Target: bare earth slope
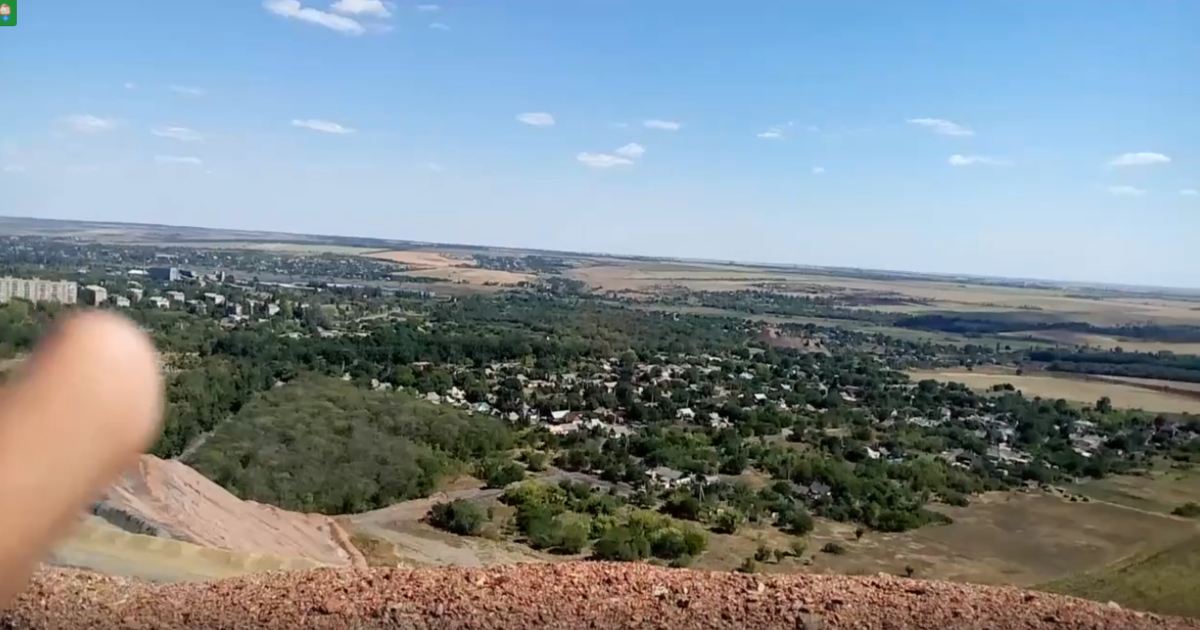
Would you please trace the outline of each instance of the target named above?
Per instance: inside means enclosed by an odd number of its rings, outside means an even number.
[[[129,531],[176,539],[207,547],[288,557],[308,558],[327,565],[360,567],[367,566],[363,556],[350,542],[347,533],[330,518],[322,515],[296,513],[238,498],[185,464],[144,455],[137,466],[110,487],[95,509],[97,515]]]
[[[158,585],[67,570],[45,570],[0,620],[0,627],[39,630],[131,628],[198,629],[271,629],[478,628],[516,630],[527,628],[715,628],[812,630],[816,628],[901,629],[1074,629],[1143,628],[1200,629],[1200,620],[1162,617],[1082,600],[1015,589],[895,578],[815,575],[763,576],[662,569],[643,564],[566,563],[524,565],[486,569],[324,569],[251,575],[214,582]]]

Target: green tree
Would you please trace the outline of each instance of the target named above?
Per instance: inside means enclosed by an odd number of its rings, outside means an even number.
[[[464,499],[457,499],[450,502],[437,503],[432,507],[427,515],[427,522],[433,526],[455,534],[467,536],[475,536],[479,534],[487,520],[485,512],[477,505]]]

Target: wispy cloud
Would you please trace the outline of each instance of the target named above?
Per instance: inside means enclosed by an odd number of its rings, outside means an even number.
[[[331,134],[346,134],[355,133],[356,130],[334,122],[312,119],[294,119],[290,122],[293,126]]]
[[[440,164],[435,162],[426,162],[426,168],[431,171],[436,173],[440,173],[444,171],[444,167]]]
[[[826,173],[826,169],[821,166],[815,166],[811,169],[812,175],[821,175]]]
[[[168,138],[185,142],[199,142],[203,141],[203,135],[187,127],[160,127],[151,130],[152,134],[159,137]]]
[[[682,127],[682,123],[673,121],[655,119],[643,120],[643,126],[648,129],[652,129],[673,131],[677,131]]]
[[[1111,167],[1141,166],[1148,165],[1165,164],[1171,162],[1171,158],[1161,153],[1149,152],[1132,152],[1122,154],[1109,161],[1107,165]]]
[[[84,133],[93,133],[111,131],[117,127],[117,122],[113,119],[106,119],[87,114],[76,114],[64,117],[64,123],[73,131]]]
[[[169,88],[173,91],[180,94],[190,96],[202,96],[206,94],[206,90],[197,87],[176,85]]]
[[[449,26],[443,23],[439,22],[435,22],[428,25],[430,29],[435,30],[447,31],[451,30]]]
[[[974,136],[974,131],[967,126],[948,120],[932,118],[919,118],[906,121],[910,124],[923,127],[941,135],[961,137]]]
[[[381,0],[338,0],[331,5],[331,10],[335,12],[347,15],[361,15],[382,18],[390,17],[392,14]]]
[[[179,156],[159,155],[154,157],[155,163],[164,164],[177,164],[194,165],[198,166],[203,164],[203,162],[200,158],[191,156]]]
[[[790,121],[788,123],[780,125],[775,125],[770,127],[766,130],[757,134],[757,137],[765,139],[783,139],[790,130],[795,127],[795,123]]]
[[[986,156],[967,156],[956,154],[948,158],[948,163],[953,166],[991,165],[992,166],[1007,166],[1013,163],[1008,160]]]
[[[577,155],[577,160],[584,165],[594,168],[606,169],[621,166],[629,166],[634,163],[631,159],[611,154],[582,152]]]
[[[637,143],[630,143],[615,150],[614,153],[619,156],[631,159],[636,159],[645,154],[645,148],[641,145]]]
[[[136,88],[136,84],[132,82],[125,82],[124,84],[124,88],[127,89],[131,90]]]
[[[429,12],[438,11],[440,8],[440,6],[436,4],[419,4],[415,7],[417,11]]]
[[[542,112],[528,112],[517,115],[516,118],[519,122],[536,127],[549,127],[555,125],[555,119],[550,113]]]
[[[299,0],[264,0],[264,8],[270,12],[283,17],[319,25],[345,34],[358,36],[362,34],[367,30],[361,23],[352,18],[308,7],[303,6]]]
[[[1109,186],[1108,191],[1112,194],[1122,196],[1143,196],[1149,193],[1147,190],[1127,185],[1118,185],[1116,186]]]
[[[26,172],[25,167],[18,165],[5,165],[1,170],[6,173],[22,173]]]
[[[1200,192],[1194,189],[1183,189],[1179,191],[1179,195],[1188,196],[1200,196]]]

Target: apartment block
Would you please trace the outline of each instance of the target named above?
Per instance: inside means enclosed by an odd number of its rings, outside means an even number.
[[[0,303],[4,303],[14,298],[24,299],[35,302],[54,302],[68,304],[76,304],[78,297],[78,287],[76,282],[70,281],[58,281],[26,278],[2,277],[0,281]]]

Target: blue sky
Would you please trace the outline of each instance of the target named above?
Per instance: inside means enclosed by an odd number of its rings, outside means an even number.
[[[1200,19],[1200,2],[1189,0],[1062,2],[1031,0],[917,1],[429,0],[424,4],[370,0],[24,1],[18,27],[0,29],[0,215],[149,222],[591,251],[1200,287]]]

